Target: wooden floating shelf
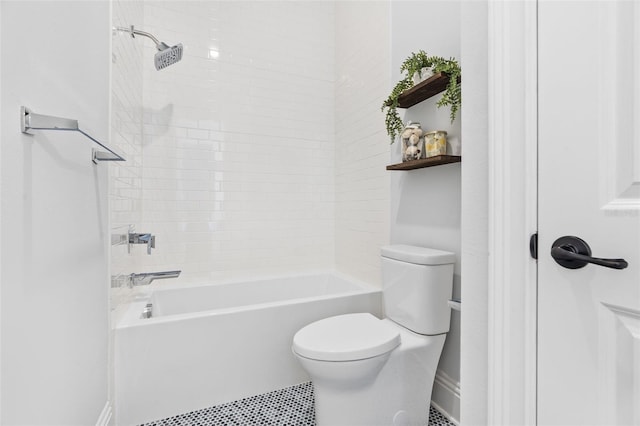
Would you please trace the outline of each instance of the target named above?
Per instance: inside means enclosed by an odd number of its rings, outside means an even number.
[[[410,170],[429,167],[437,166],[446,164],[455,163],[461,162],[461,156],[444,155],[440,155],[423,159],[413,160],[387,166],[385,170]]]
[[[412,87],[406,90],[399,96],[398,100],[400,108],[408,108],[417,104],[444,91],[450,79],[448,75],[443,73],[438,73],[424,81],[419,83]]]

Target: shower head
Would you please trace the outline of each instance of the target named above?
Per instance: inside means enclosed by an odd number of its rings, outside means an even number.
[[[158,71],[181,60],[182,59],[183,47],[181,43],[170,47],[164,43],[157,44],[158,51],[154,57],[155,66]]]
[[[158,52],[155,54],[154,61],[156,69],[160,70],[181,60],[183,51],[183,45],[180,43],[171,47],[165,43],[160,41],[150,33],[135,29],[132,24],[129,28],[121,27],[115,27],[114,30],[124,32],[129,32],[134,39],[136,34],[150,38],[156,45]]]

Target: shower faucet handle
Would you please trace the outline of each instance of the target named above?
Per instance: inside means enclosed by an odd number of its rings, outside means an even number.
[[[154,236],[150,234],[149,235],[147,243],[147,254],[150,255],[151,253],[151,249],[154,248],[155,250],[155,236]]]
[[[129,232],[128,236],[129,248],[131,244],[147,244],[147,254],[151,255],[151,249],[155,247],[155,236],[149,233],[137,233]]]

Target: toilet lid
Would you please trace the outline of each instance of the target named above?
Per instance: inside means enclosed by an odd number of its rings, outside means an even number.
[[[314,322],[304,327],[296,333],[293,339],[293,350],[302,357],[326,361],[349,361],[370,358],[389,352],[400,344],[400,332],[390,324],[377,318],[369,313],[358,313],[331,317]]]
[[[430,248],[421,247],[406,245],[391,245],[381,247],[381,253],[382,257],[388,258],[400,261],[423,265],[439,265],[455,263],[455,259],[456,255],[454,253]]]

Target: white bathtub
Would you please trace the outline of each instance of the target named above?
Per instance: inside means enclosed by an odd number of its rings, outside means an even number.
[[[381,290],[336,274],[323,274],[288,277],[256,281],[197,286],[156,291],[132,304],[115,328],[115,396],[116,424],[120,426],[143,423],[263,393],[308,381],[308,377],[294,358],[290,349],[292,338],[297,330],[309,323],[325,317],[346,313],[369,312],[381,316]],[[140,317],[147,303],[153,303],[153,317],[145,319]]]

